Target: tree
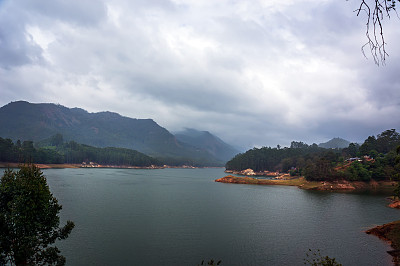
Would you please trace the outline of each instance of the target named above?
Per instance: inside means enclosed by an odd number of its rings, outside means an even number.
[[[400,182],[398,182],[396,187],[393,192],[393,196],[398,199],[400,199]]]
[[[19,171],[6,170],[0,181],[0,265],[4,265],[8,263],[12,265],[33,265],[50,264],[61,265],[65,264],[65,257],[61,256],[59,249],[53,245],[56,240],[66,239],[74,227],[74,223],[68,220],[64,227],[59,228],[60,220],[58,214],[62,207],[50,191],[47,182],[40,169],[34,165],[23,165]]]
[[[371,178],[371,172],[370,172],[365,168],[363,164],[357,161],[354,161],[346,170],[346,171],[348,174],[348,178],[352,181],[359,181],[357,180],[365,181],[369,181]]]
[[[60,146],[62,145],[64,141],[63,140],[63,135],[58,133],[59,134],[57,134],[50,138],[50,144],[53,146]]]
[[[387,130],[378,135],[376,141],[377,148],[378,152],[385,153],[387,153],[392,150],[396,149],[396,148],[400,143],[400,134],[394,129],[390,129],[392,130]]]
[[[352,157],[356,157],[360,147],[357,143],[350,143],[348,147],[343,149],[342,152],[344,155]]]
[[[302,149],[307,148],[310,146],[308,145],[307,144],[300,141],[301,142],[292,141],[291,144],[290,148],[292,149],[297,148]]]
[[[385,18],[389,19],[394,12],[397,16],[396,7],[396,2],[400,2],[400,0],[375,0],[371,1],[365,0],[361,0],[360,6],[355,10],[357,13],[357,17],[363,11],[367,15],[366,32],[367,42],[362,47],[362,51],[365,57],[364,49],[367,45],[369,47],[374,61],[377,65],[385,63],[386,57],[388,54],[386,51],[386,43],[383,32],[383,22]]]
[[[305,265],[318,266],[342,266],[342,264],[338,263],[335,258],[330,258],[329,256],[325,256],[325,257],[320,254],[320,250],[318,248],[317,251],[313,251],[310,249],[309,248],[309,252],[306,253],[307,258],[303,260]]]
[[[375,150],[376,150],[377,144],[376,145],[376,140],[375,136],[369,136],[360,147],[359,150],[362,156],[363,155],[369,155],[370,151]]]

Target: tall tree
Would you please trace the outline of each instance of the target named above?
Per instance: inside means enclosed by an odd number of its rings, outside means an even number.
[[[9,263],[13,265],[34,265],[43,264],[64,265],[66,260],[60,253],[59,249],[53,245],[56,240],[66,239],[71,232],[74,226],[74,222],[68,221],[64,227],[59,227],[60,221],[58,214],[62,207],[50,191],[47,182],[40,169],[34,165],[25,165],[18,171],[6,170],[0,181],[0,266]]]

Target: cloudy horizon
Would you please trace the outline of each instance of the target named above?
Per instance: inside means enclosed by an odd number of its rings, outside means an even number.
[[[361,14],[358,18],[354,10],[359,6],[359,1],[310,0],[282,1],[191,1],[175,0],[127,1],[123,0],[103,1],[68,1],[58,0],[22,1],[0,0],[0,107],[12,101],[24,100],[34,103],[56,103],[70,108],[78,107],[91,112],[109,111],[133,118],[150,118],[169,131],[177,131],[187,128],[209,131],[228,143],[246,148],[277,145],[288,146],[292,140],[310,143],[325,142],[335,137],[360,142],[387,129],[400,129],[400,74],[400,46],[395,45],[400,39],[398,28],[400,19],[394,17],[389,21],[385,20],[384,31],[388,55],[385,66],[376,66],[368,50],[363,55],[361,48],[366,41],[365,30],[366,17]]]

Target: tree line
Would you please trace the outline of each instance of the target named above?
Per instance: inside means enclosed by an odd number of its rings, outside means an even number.
[[[57,134],[49,139],[36,143],[32,141],[22,141],[18,140],[14,143],[11,139],[4,139],[0,137],[0,161],[4,162],[27,163],[39,163],[50,164],[71,163],[76,164],[84,162],[94,162],[105,165],[120,165],[146,167],[153,165],[161,165],[160,161],[137,151],[129,149],[109,147],[105,148],[99,148],[78,143],[74,141],[64,142],[62,134]]]
[[[354,181],[360,180],[367,181],[372,179],[379,180],[389,179],[392,180],[400,180],[400,135],[395,129],[387,130],[376,136],[370,136],[360,145],[356,143],[351,143],[347,148],[341,149],[327,149],[319,147],[316,143],[309,145],[302,142],[292,142],[290,147],[278,148],[265,147],[259,148],[254,148],[244,153],[236,155],[234,158],[226,163],[226,170],[236,170],[240,171],[250,168],[257,172],[268,171],[273,171],[288,172],[292,175],[299,175],[304,176],[308,180],[327,180],[344,179]]]

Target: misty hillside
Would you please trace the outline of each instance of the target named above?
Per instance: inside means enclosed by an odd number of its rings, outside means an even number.
[[[324,143],[321,143],[317,146],[328,149],[341,148],[345,148],[349,146],[350,142],[341,138],[334,138],[330,140],[329,141]]]
[[[193,146],[205,150],[217,158],[223,161],[227,161],[233,158],[236,154],[240,153],[236,149],[219,138],[207,131],[200,131],[193,129],[187,128],[183,131],[177,132],[176,131],[175,136],[178,140],[182,142]]]
[[[167,130],[159,125],[151,119],[135,119],[122,116],[116,113],[108,112],[90,113],[82,109],[76,108],[69,108],[59,105],[49,103],[39,104],[34,104],[23,101],[19,101],[10,103],[0,108],[0,137],[9,138],[15,141],[19,139],[26,140],[39,141],[50,137],[58,133],[62,134],[66,141],[74,140],[79,143],[90,145],[97,147],[117,147],[133,149],[151,156],[158,157],[167,157],[191,159],[190,162],[194,163],[200,160],[207,165],[221,165],[222,162],[206,151],[194,147],[185,143],[179,141]]]

